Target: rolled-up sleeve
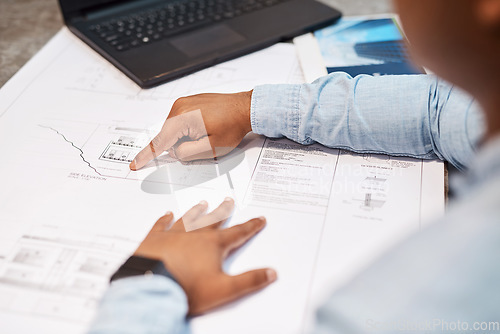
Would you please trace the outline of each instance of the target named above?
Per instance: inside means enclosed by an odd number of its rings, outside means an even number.
[[[286,137],[299,143],[306,144],[317,142],[329,147],[345,149],[360,153],[377,153],[428,159],[440,159],[448,161],[460,169],[465,169],[470,165],[485,128],[479,104],[463,91],[431,75],[386,76],[376,77],[361,75],[354,78],[345,73],[333,73],[308,84],[263,85],[255,88],[252,95],[251,120],[253,132],[270,137]]]

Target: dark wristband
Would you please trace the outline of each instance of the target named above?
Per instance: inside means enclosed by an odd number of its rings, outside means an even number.
[[[169,278],[177,282],[170,272],[166,269],[162,261],[138,256],[132,256],[110,277],[110,282],[123,278],[135,276],[150,275],[161,275]]]

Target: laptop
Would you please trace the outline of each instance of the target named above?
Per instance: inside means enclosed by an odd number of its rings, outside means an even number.
[[[64,20],[70,30],[124,73],[141,87],[149,88],[225,61],[263,48],[298,35],[333,24],[341,15],[339,11],[313,0],[59,0]]]

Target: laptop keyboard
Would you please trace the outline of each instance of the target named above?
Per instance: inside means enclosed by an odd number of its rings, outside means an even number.
[[[181,0],[171,2],[130,15],[93,25],[89,28],[103,40],[118,51],[125,51],[143,45],[152,43],[182,32],[200,27],[214,22],[218,22],[236,17],[240,15],[275,5],[287,0]]]

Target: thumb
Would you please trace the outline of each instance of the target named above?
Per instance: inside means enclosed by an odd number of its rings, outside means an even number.
[[[189,161],[201,159],[212,159],[215,157],[208,135],[200,139],[192,141],[186,141],[182,143],[176,147],[174,153],[177,158],[182,161]]]

